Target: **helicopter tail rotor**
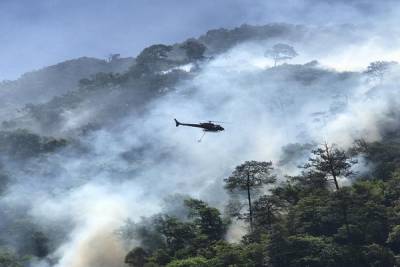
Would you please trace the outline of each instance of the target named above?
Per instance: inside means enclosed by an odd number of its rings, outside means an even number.
[[[176,124],[176,127],[178,127],[181,123],[175,119],[174,120]]]

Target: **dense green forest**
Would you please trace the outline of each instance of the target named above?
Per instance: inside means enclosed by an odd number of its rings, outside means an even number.
[[[272,163],[266,162],[248,161],[237,167],[230,177],[225,179],[226,188],[232,195],[235,204],[227,203],[229,212],[223,212],[200,200],[182,197],[182,204],[186,209],[186,217],[179,217],[168,214],[160,214],[136,224],[130,224],[122,233],[141,239],[141,245],[132,249],[126,257],[125,262],[132,266],[258,266],[294,267],[307,266],[317,267],[330,266],[373,266],[380,267],[398,266],[400,247],[399,205],[400,189],[400,151],[395,136],[386,138],[383,142],[366,143],[360,139],[350,151],[344,151],[333,145],[324,144],[312,151],[312,156],[305,165],[301,166],[302,174],[294,177],[286,177],[285,181],[277,182],[272,172]],[[238,221],[242,221],[248,232],[238,242],[232,243],[226,241],[227,229]],[[364,155],[372,167],[369,172],[361,175],[350,170],[351,166],[357,162],[351,159],[360,154]],[[347,185],[339,185],[337,179],[347,178],[351,183]]]

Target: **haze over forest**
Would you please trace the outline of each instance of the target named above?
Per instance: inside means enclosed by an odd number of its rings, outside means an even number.
[[[7,1],[0,3],[0,19],[5,40],[0,49],[0,95],[3,100],[0,110],[0,266],[61,267],[185,266],[400,266],[400,219],[399,214],[400,180],[400,93],[399,4],[395,1],[278,1],[221,1],[217,2],[143,1],[114,3],[89,1],[82,7],[72,0],[68,5],[59,1],[42,0],[37,2]],[[217,121],[226,129],[222,132],[208,133],[198,142],[203,133],[200,129],[174,125],[173,118],[190,123]]]

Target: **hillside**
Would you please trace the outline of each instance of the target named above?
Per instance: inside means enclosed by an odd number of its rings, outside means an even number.
[[[62,95],[76,88],[80,80],[84,78],[90,77],[95,74],[100,72],[109,73],[117,73],[126,71],[134,62],[134,58],[116,58],[108,61],[92,58],[83,57],[76,59],[70,60],[35,71],[23,74],[20,78],[14,81],[2,81],[0,84],[0,97],[7,100],[1,108],[2,119],[12,114],[24,104],[36,104],[46,102],[56,96]]]
[[[369,63],[361,69],[341,69],[332,64],[332,52],[339,59],[349,43],[370,48],[370,42],[355,25],[316,27],[286,24],[245,25],[236,28],[211,30],[197,38],[191,38],[179,43],[150,45],[133,58],[115,57],[108,61],[82,57],[22,75],[17,81],[3,82],[0,87],[0,94],[6,103],[1,109],[0,146],[0,264],[35,267],[212,266],[332,267],[399,266],[399,220],[398,211],[400,159],[399,115],[399,66],[396,62],[380,60]],[[225,131],[206,134],[199,143],[202,132],[197,128],[176,127],[173,118],[189,123],[213,121],[223,124]],[[322,44],[331,41],[329,50]]]

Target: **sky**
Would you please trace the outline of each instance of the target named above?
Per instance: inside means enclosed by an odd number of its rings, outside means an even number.
[[[119,53],[123,56],[136,56],[144,47],[157,43],[173,43],[201,35],[210,29],[223,27],[232,28],[245,23],[258,25],[273,22],[280,22],[319,25],[323,24],[368,22],[398,10],[393,8],[394,0],[375,1],[371,0],[286,0],[274,1],[254,0],[250,1],[244,0],[122,0],[115,1],[103,0],[87,0],[83,1],[73,0],[0,0],[0,79],[17,79],[21,74],[66,60],[84,56],[105,58],[111,53]]]

